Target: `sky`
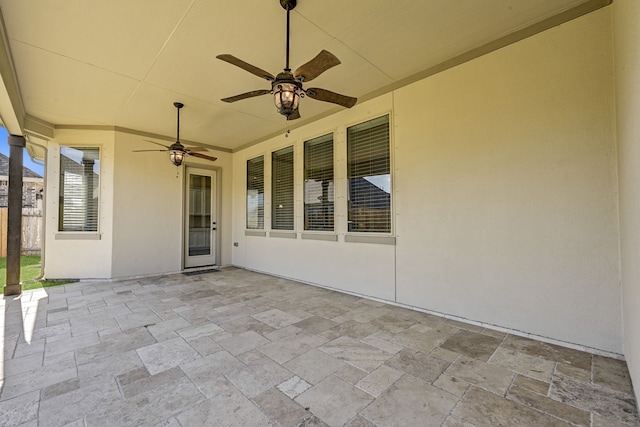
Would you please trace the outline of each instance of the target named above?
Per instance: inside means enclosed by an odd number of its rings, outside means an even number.
[[[41,176],[44,176],[44,166],[36,163],[32,162],[30,157],[26,149],[24,149],[23,160],[23,165],[35,172]],[[0,127],[0,152],[9,157],[8,133],[6,129]]]

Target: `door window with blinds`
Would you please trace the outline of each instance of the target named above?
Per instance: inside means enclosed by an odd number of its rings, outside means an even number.
[[[100,171],[99,148],[60,147],[60,184],[59,207],[59,231],[82,232],[98,232],[99,202],[99,183]]]
[[[272,224],[271,228],[275,230],[294,230],[294,167],[293,169],[294,153],[293,146],[291,146],[272,153]]]
[[[260,156],[247,161],[247,186],[246,225],[247,229],[264,229],[264,157]]]
[[[391,192],[389,122],[388,116],[384,116],[347,128],[347,137],[348,219],[348,232],[391,232]]]
[[[304,229],[314,231],[334,231],[334,167],[333,134],[328,134],[304,142]]]

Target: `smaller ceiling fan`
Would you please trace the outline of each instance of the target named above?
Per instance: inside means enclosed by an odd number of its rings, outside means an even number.
[[[292,73],[289,64],[290,12],[297,5],[297,0],[280,0],[280,4],[287,12],[286,66],[283,71],[275,76],[261,69],[228,54],[220,54],[217,58],[243,69],[248,72],[271,82],[271,89],[255,90],[220,100],[230,103],[249,98],[267,94],[274,94],[274,101],[278,112],[283,115],[289,120],[300,118],[298,107],[300,98],[307,96],[317,100],[336,104],[350,108],[357,102],[357,98],[351,97],[320,88],[303,89],[303,83],[310,81],[330,68],[340,64],[340,60],[330,52],[323,50],[314,58],[300,67]]]
[[[198,151],[207,151],[207,149],[202,147],[186,147],[181,144],[180,139],[180,109],[184,107],[184,104],[179,102],[174,102],[173,104],[177,110],[177,133],[176,142],[168,146],[149,140],[144,140],[146,141],[166,148],[163,150],[135,150],[132,152],[169,152],[171,162],[176,166],[181,166],[185,156],[187,155],[212,161],[216,161],[217,158],[198,153]]]

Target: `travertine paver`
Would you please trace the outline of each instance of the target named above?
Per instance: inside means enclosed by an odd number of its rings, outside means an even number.
[[[624,362],[382,303],[235,268],[225,268],[217,272],[188,276],[181,274],[111,282],[82,282],[24,293],[20,298],[0,298],[3,358],[0,398],[0,426],[106,426],[151,425],[174,427],[199,425],[232,426],[327,426],[365,427],[431,425],[446,427],[512,425],[524,426],[559,425],[602,427],[640,426],[628,371]]]

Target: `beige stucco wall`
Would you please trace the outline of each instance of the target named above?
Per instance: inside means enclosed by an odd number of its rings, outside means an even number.
[[[565,342],[617,353],[622,353],[613,73],[610,8],[606,8],[520,42],[296,130],[287,138],[277,137],[234,154],[234,240],[240,245],[233,249],[233,261],[236,265],[367,295]],[[302,141],[334,130],[336,145],[336,242],[249,236],[244,235],[246,159],[265,154],[266,221],[269,225],[270,152],[294,143],[296,154],[297,231],[302,232]],[[346,228],[345,133],[346,126],[392,112],[393,205],[395,245],[344,242]]]
[[[110,131],[95,131],[58,129],[49,144],[47,152],[47,163],[45,227],[44,277],[52,279],[73,278],[110,278],[112,273],[113,209],[114,134]],[[99,229],[97,233],[58,233],[58,206],[60,170],[60,146],[100,147],[100,162]]]
[[[52,279],[65,278],[115,278],[161,274],[181,271],[183,267],[183,225],[184,169],[173,166],[164,152],[133,153],[132,150],[147,149],[154,146],[144,141],[145,137],[125,132],[87,128],[56,130],[55,138],[49,144],[47,174],[45,277]],[[99,233],[58,233],[59,144],[87,147],[99,145],[101,152],[100,199]],[[219,158],[213,163],[199,159],[189,158],[184,164],[215,170],[220,184],[218,217],[219,265],[231,264],[231,204],[225,201],[231,200],[231,154],[212,150],[208,154]]]
[[[640,401],[640,221],[640,50],[640,3],[636,0],[615,0],[614,6],[616,90],[618,153],[620,194],[620,221],[623,311],[624,315],[624,346],[626,359],[634,385],[637,400]]]
[[[133,153],[133,150],[153,149],[153,145],[144,141],[144,137],[122,132],[116,132],[115,156],[116,160],[115,176],[113,262],[113,277],[124,277],[182,271],[183,265],[183,224],[184,168],[177,168],[171,164],[166,153],[157,152]],[[222,194],[218,194],[221,201],[231,200],[231,154],[212,150],[206,153],[219,159],[215,162],[189,157],[183,164],[216,170],[221,186]],[[220,240],[220,265],[230,265],[231,208],[230,203],[222,202],[219,207],[218,236]]]

